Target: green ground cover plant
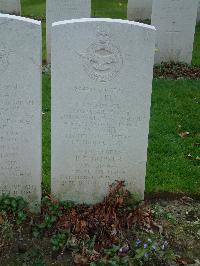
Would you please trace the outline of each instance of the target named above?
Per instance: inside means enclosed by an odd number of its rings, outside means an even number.
[[[152,266],[161,265],[165,266],[174,265],[180,265],[193,264],[199,261],[200,235],[199,219],[200,215],[200,203],[192,200],[191,198],[183,197],[175,201],[144,202],[140,203],[135,200],[134,196],[129,193],[126,189],[123,182],[116,182],[110,189],[109,193],[102,202],[94,205],[76,205],[72,202],[62,202],[55,199],[48,195],[44,196],[42,201],[40,214],[31,213],[27,208],[27,203],[20,197],[16,198],[5,196],[0,196],[0,264],[8,266],[17,265],[51,265],[110,266],[136,266],[147,265]]]

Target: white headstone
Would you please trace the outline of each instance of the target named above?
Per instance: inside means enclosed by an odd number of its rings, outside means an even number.
[[[47,55],[47,62],[50,63],[51,59],[51,33],[52,23],[55,22],[65,20],[75,19],[82,18],[89,18],[91,15],[91,0],[46,0],[46,35]]]
[[[200,0],[198,6],[197,18],[197,22],[200,22]]]
[[[31,209],[37,209],[41,198],[41,24],[37,21],[9,15],[0,14],[0,101],[0,195],[5,194],[9,194],[13,196],[21,196],[30,202]]]
[[[152,1],[154,0],[128,0],[127,16],[129,20],[144,20],[151,19],[152,7]]]
[[[155,28],[144,24],[120,20],[104,19],[81,19],[54,23],[52,30],[52,193],[64,200],[73,200],[77,202],[95,203],[101,201],[106,194],[110,185],[116,180],[125,180],[129,190],[143,198],[144,194],[148,138],[152,82],[155,41]]]
[[[153,0],[153,6],[151,24],[157,28],[156,46],[155,63],[159,64],[158,63],[170,61],[180,62],[191,63],[192,57],[193,46],[195,29],[197,13],[197,0]]]
[[[21,7],[20,0],[0,0],[0,13],[12,14],[16,15],[20,15],[21,13]]]

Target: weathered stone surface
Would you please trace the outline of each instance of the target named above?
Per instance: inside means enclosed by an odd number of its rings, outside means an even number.
[[[127,16],[129,20],[144,20],[151,19],[152,7],[152,1],[154,0],[128,0]]]
[[[22,196],[29,201],[31,209],[37,209],[41,198],[41,27],[40,22],[15,16],[0,14],[0,100],[0,191],[0,195],[5,194],[10,194],[16,196]]]
[[[20,0],[0,0],[0,13],[12,14],[16,15],[20,15],[21,13],[21,5]]]
[[[54,23],[52,31],[52,192],[58,197],[64,200],[73,200],[79,202],[95,203],[101,201],[107,192],[109,185],[116,180],[125,180],[128,188],[142,198],[144,194],[146,166],[151,95],[155,41],[155,28],[144,24],[120,20],[104,19],[81,19]]]
[[[91,0],[46,0],[46,34],[47,54],[47,62],[50,63],[51,59],[51,33],[52,23],[55,22],[65,20],[75,19],[82,18],[89,18],[91,15]]]
[[[156,45],[157,51],[155,55],[155,63],[158,63],[170,61],[180,62],[191,63],[192,57],[193,46],[195,29],[197,13],[197,8],[198,0],[153,0],[153,6],[151,24],[155,26],[157,30]]]
[[[197,18],[197,22],[200,22],[200,2],[199,0],[198,7]]]

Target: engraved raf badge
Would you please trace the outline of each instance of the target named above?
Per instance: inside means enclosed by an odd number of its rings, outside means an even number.
[[[107,33],[103,31],[99,31],[97,34],[97,40],[90,45],[87,49],[85,53],[81,54],[84,69],[88,76],[93,79],[102,82],[106,82],[111,80],[115,78],[119,73],[123,64],[123,58],[120,50],[111,40],[111,36]]]

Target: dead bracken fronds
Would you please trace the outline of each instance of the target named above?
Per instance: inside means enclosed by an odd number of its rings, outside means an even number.
[[[130,194],[125,188],[124,182],[118,181],[117,183],[111,186],[108,194],[105,198],[103,202],[98,204],[87,206],[89,205],[78,205],[71,209],[63,212],[59,219],[57,223],[57,228],[64,229],[70,229],[73,235],[78,235],[78,237],[84,239],[90,236],[96,235],[96,242],[102,247],[115,243],[123,230],[126,229],[137,226],[146,228],[147,230],[151,228],[152,222],[151,212],[150,209],[146,208],[145,203],[136,203],[133,198]]]

